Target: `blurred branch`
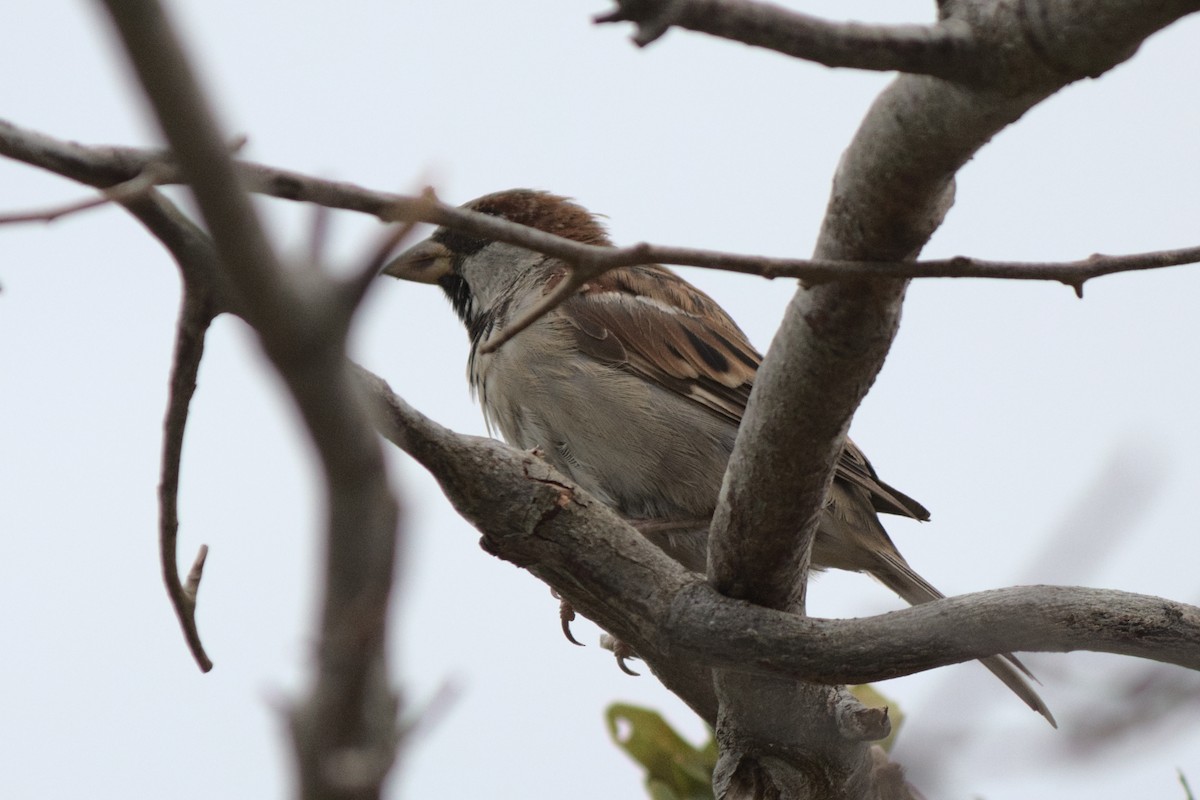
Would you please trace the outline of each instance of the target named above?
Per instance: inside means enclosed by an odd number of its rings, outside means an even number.
[[[195,76],[161,7],[153,0],[106,0],[105,4],[206,223],[230,291],[295,400],[319,454],[328,494],[325,591],[316,677],[307,698],[293,709],[291,721],[299,762],[301,796],[308,798],[377,798],[395,758],[397,739],[397,700],[389,684],[386,656],[387,617],[396,551],[398,506],[388,487],[382,451],[363,402],[352,381],[345,357],[346,333],[362,292],[348,291],[339,279],[316,272],[304,283],[287,276],[262,230]]]
[[[398,226],[394,226],[383,234],[367,256],[361,260],[361,265],[357,272],[343,281],[344,304],[350,308],[357,308],[384,267],[392,251],[409,239],[418,223],[411,221]],[[437,203],[432,191],[428,189],[419,196],[429,207]]]
[[[153,187],[165,182],[171,173],[171,168],[164,163],[151,161],[136,177],[101,190],[100,196],[39,210],[0,214],[0,224],[7,224],[36,222],[49,223],[65,216],[102,206],[111,203],[121,203],[144,195]]]
[[[1076,762],[1086,757],[1094,761],[1112,757],[1113,749],[1132,742],[1143,743],[1155,735],[1161,736],[1173,726],[1185,728],[1192,724],[1200,707],[1200,675],[1193,672],[1181,672],[1161,664],[1145,664],[1140,662],[1127,665],[1127,669],[1116,675],[1097,680],[1097,673],[1076,683],[1086,694],[1076,706],[1067,708],[1067,717],[1076,716],[1080,723],[1069,727],[1069,734],[1060,744],[1062,748],[1061,758]],[[1095,702],[1097,696],[1108,698],[1110,702],[1099,708]]]

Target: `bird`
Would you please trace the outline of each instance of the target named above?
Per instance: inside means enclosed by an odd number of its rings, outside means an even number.
[[[568,277],[571,266],[557,257],[442,226],[428,238],[389,260],[381,272],[395,278],[440,286],[470,337],[467,377],[489,427],[513,446],[538,452],[561,472],[628,520],[686,568],[705,573],[707,529],[762,356],[728,314],[712,298],[668,268],[653,263],[617,268],[588,280],[562,302],[492,353],[481,347]],[[869,574],[913,606],[945,596],[910,567],[882,526],[880,512],[923,521],[931,517],[925,506],[881,480],[861,449],[847,438],[822,510],[812,550],[813,569],[833,568]],[[613,246],[601,219],[570,199],[537,189],[511,189],[476,198],[461,207],[588,245]],[[1052,713],[1026,678],[1037,679],[1012,655],[986,657],[980,661],[1030,707],[1056,726]]]

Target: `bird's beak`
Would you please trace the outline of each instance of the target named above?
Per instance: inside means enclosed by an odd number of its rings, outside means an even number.
[[[427,239],[400,253],[384,266],[382,273],[399,279],[431,284],[435,284],[443,277],[451,273],[452,269],[451,253],[445,246],[431,239]]]

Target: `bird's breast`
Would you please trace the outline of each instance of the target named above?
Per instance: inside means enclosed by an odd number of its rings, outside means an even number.
[[[561,343],[570,341],[550,318],[536,323],[494,353],[473,357],[469,376],[491,428],[511,444],[524,449],[539,448],[553,465],[586,490],[631,519],[695,518],[709,515],[714,507],[724,471],[736,434],[736,427],[691,400],[617,366],[596,361]]]

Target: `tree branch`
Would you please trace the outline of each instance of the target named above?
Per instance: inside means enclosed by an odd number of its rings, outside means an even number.
[[[617,9],[593,19],[597,23],[635,22],[637,29],[632,41],[642,48],[652,43],[673,26],[689,29],[829,66],[932,75],[952,80],[979,76],[980,51],[969,27],[954,22],[932,25],[877,25],[852,22],[833,22],[766,3],[748,2],[744,0],[616,0]]]
[[[160,6],[153,0],[106,0],[106,5],[213,238],[222,274],[296,402],[320,456],[328,493],[327,552],[324,606],[316,678],[306,701],[293,709],[291,724],[299,757],[301,794],[306,798],[377,798],[395,757],[397,700],[389,685],[386,660],[387,610],[395,561],[398,506],[388,487],[383,456],[364,403],[351,381],[344,350],[348,326],[362,292],[348,291],[339,280],[316,272],[307,283],[288,278],[261,229],[196,79]]]
[[[138,175],[128,180],[102,190],[99,196],[38,210],[0,214],[0,224],[11,224],[36,222],[47,223],[55,221],[63,217],[109,204],[132,200],[148,193],[150,189],[165,182],[170,174],[170,167],[162,163],[150,162]]]
[[[614,248],[580,243],[483,214],[440,203],[429,194],[409,196],[368,189],[353,184],[322,179],[261,164],[239,161],[234,164],[249,191],[325,207],[366,213],[386,221],[431,223],[514,244],[555,256],[573,265],[578,276],[573,283],[582,283],[614,268],[650,263],[711,269],[769,278],[796,278],[812,284],[873,277],[904,278],[967,278],[1059,282],[1080,292],[1087,281],[1110,274],[1165,268],[1200,262],[1200,246],[1122,255],[1095,255],[1069,262],[990,260],[966,255],[919,261],[895,260],[843,260],[828,258],[782,258],[646,243]],[[147,166],[165,157],[162,150],[106,146],[85,146],[56,139],[0,120],[0,154],[100,188],[117,182],[137,180]],[[495,348],[534,320],[523,320],[511,330],[496,334],[488,345]],[[165,170],[155,182],[159,185],[178,182],[178,175]]]
[[[872,617],[838,620],[801,617],[727,599],[699,582],[677,595],[663,624],[665,636],[674,646],[714,667],[771,672],[825,684],[864,683],[883,680],[1006,652],[1071,652],[1081,650],[1126,655],[1200,671],[1200,608],[1151,596],[1112,590],[1054,586],[1013,587],[952,597]]]
[[[382,379],[359,367],[356,376],[377,403],[376,421],[382,434],[430,471],[457,510],[483,534],[484,549],[537,575],[585,615],[645,656],[655,671],[680,662],[833,685],[886,679],[1008,652],[1064,652],[1084,650],[1122,654],[1200,670],[1200,608],[1155,597],[1111,590],[1045,586],[1011,588],[958,596],[872,617],[834,620],[800,616],[729,598],[664,554],[617,515],[536,456],[488,438],[458,434],[437,424],[396,396]]]
[[[832,22],[765,3],[748,0],[615,0],[616,10],[596,17],[595,23],[635,22],[635,44],[645,47],[676,26],[830,66],[923,75],[982,89],[998,89],[1025,84],[1030,64],[1046,72],[1054,72],[1063,83],[1100,74],[1134,54],[1142,39],[1200,7],[1196,0],[1176,0],[1151,4],[1117,0],[1082,7],[1071,0],[1035,0],[1014,4],[983,2],[939,2],[939,21],[933,25],[877,25],[852,22]],[[1078,25],[1080,13],[1090,13],[1091,21]]]
[[[213,665],[201,642],[195,617],[198,588],[208,550],[207,545],[202,545],[185,584],[181,584],[177,564],[178,496],[181,456],[190,403],[196,387],[196,380],[204,349],[204,339],[213,315],[205,286],[192,286],[185,282],[176,336],[169,388],[168,405],[165,417],[159,493],[159,531],[161,566],[169,597],[179,619],[188,645],[202,672],[209,672]]]
[[[999,131],[1073,79],[1101,73],[1131,56],[1146,36],[1194,7],[1196,1],[1157,4],[1151,11],[1134,2],[1103,3],[1100,10],[1068,0],[1041,0],[1037,9],[1054,16],[1055,59],[1047,59],[1042,40],[1030,34],[1027,4],[960,2],[942,12],[963,21],[991,45],[980,63],[1004,65],[991,85],[977,89],[924,76],[902,75],[876,100],[839,164],[814,256],[853,261],[911,260],[918,254],[953,203],[955,172]],[[907,280],[844,280],[797,290],[757,376],[728,466],[709,537],[709,579],[720,593],[768,608],[802,612],[811,547],[851,417],[880,370],[897,329]],[[715,682],[722,712],[718,728],[721,774],[751,774],[764,795],[801,784],[823,797],[858,797],[870,794],[867,746],[835,738],[829,730],[829,694],[818,687],[778,685],[769,702],[759,686],[732,670],[718,670]],[[786,718],[818,721],[810,725],[782,725]]]

